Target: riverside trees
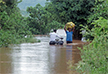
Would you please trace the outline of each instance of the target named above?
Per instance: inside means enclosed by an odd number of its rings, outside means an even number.
[[[20,41],[24,41],[23,37],[24,39],[24,35],[30,35],[31,33],[29,30],[29,28],[24,17],[22,17],[22,14],[21,16],[20,11],[18,7],[17,8],[17,4],[20,2],[17,0],[0,0],[0,47],[4,46],[8,46],[8,44],[11,44],[20,43]],[[23,40],[21,40],[22,38]]]
[[[30,19],[33,20],[29,23],[35,24],[35,28],[34,25],[30,25],[33,27],[36,29],[38,29],[34,31],[38,31],[37,30],[41,33],[44,34],[46,32],[47,32],[53,28],[51,28],[52,24],[52,22],[54,22],[56,23],[53,23],[53,26],[56,28],[60,28],[60,27],[64,28],[63,27],[66,23],[71,21],[75,23],[76,24],[76,28],[74,36],[74,38],[79,39],[81,39],[80,29],[82,28],[78,25],[82,24],[86,25],[87,23],[88,16],[90,16],[93,12],[91,10],[95,5],[95,0],[50,0],[50,2],[47,2],[45,6],[46,7],[43,7],[40,5],[39,4],[34,7],[30,7],[26,10],[30,13],[29,21]],[[40,30],[41,28],[42,30]],[[41,31],[43,30],[43,32]]]
[[[55,14],[52,13],[53,9],[53,7],[51,7],[52,3],[48,3],[44,6],[46,7],[43,7],[39,4],[38,4],[34,7],[29,7],[27,8],[27,12],[31,13],[30,14],[28,18],[27,17],[29,27],[34,29],[31,29],[32,33],[37,34],[46,34],[50,32],[50,30],[55,28],[55,29],[59,28],[63,26],[61,23],[57,22],[57,20],[54,20],[57,18]]]
[[[96,0],[95,4],[96,4],[94,8],[92,10],[93,12],[91,16],[90,15],[88,21],[89,25],[91,22],[91,25],[85,26],[84,25],[84,29],[88,32],[86,32],[86,36],[89,36],[87,35],[94,37],[94,38],[90,44],[84,46],[82,50],[81,48],[81,52],[82,56],[81,54],[82,61],[80,61],[77,67],[77,70],[83,74],[107,74],[108,72],[108,16],[107,18],[108,14],[108,0]],[[90,28],[91,26],[91,30]]]

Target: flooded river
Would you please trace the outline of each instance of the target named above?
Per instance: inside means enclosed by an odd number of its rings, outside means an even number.
[[[49,37],[45,36],[41,37],[36,37],[36,38],[41,40],[41,42],[39,43],[24,43],[17,46],[16,46],[9,48],[4,48],[0,49],[0,74],[77,74],[74,70],[70,72],[69,68],[68,70],[69,65],[67,63],[71,60],[73,65],[79,61],[80,60],[81,60],[80,56],[80,52],[77,48],[78,46],[80,47],[83,45],[79,44],[68,45],[64,44],[63,46],[54,45],[56,46],[51,46],[48,44],[49,40]],[[74,40],[74,44],[75,42],[77,43],[81,41]]]

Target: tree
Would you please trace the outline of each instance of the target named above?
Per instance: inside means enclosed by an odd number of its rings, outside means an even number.
[[[103,18],[108,19],[108,9],[107,11],[108,7],[108,0],[96,0],[95,5],[96,3],[95,7],[94,7],[91,9],[93,13],[92,12],[88,19],[88,23],[90,23],[94,20],[98,19],[98,17],[105,17]]]
[[[92,12],[93,10],[93,14],[90,16],[89,17],[88,23],[91,24],[89,25],[84,27],[84,30],[85,28],[87,32],[86,33],[87,37],[89,35],[93,37],[95,38],[87,45],[83,46],[83,51],[81,48],[81,54],[82,54],[81,56],[82,60],[78,63],[77,70],[78,70],[82,73],[87,74],[107,74],[108,72],[108,67],[107,69],[108,65],[108,16],[107,18],[108,14],[108,0],[96,0],[95,4],[97,5],[93,8]],[[90,27],[91,26],[91,29]]]
[[[49,33],[51,29],[57,28],[61,26],[61,24],[56,21],[54,21],[54,18],[51,12],[47,11],[51,8],[47,7],[50,5],[48,4],[44,7],[43,7],[39,4],[38,4],[34,7],[28,7],[27,10],[30,14],[29,16],[31,17],[28,17],[29,22],[28,23],[29,27],[34,28],[30,30],[33,32],[31,33],[38,34],[45,34]],[[55,23],[56,26],[52,28],[52,27],[54,24],[55,22],[56,24]]]
[[[108,72],[108,67],[107,69],[108,65],[108,20],[103,18],[104,17],[101,17],[97,20],[93,20],[95,21],[91,23],[96,25],[93,26],[95,27],[91,29],[91,30],[87,27],[84,28],[88,31],[86,32],[87,36],[88,34],[94,37],[94,39],[87,45],[83,46],[83,49],[79,49],[81,50],[81,56],[82,60],[78,63],[77,70],[78,71],[85,74],[107,74]]]
[[[4,46],[8,46],[8,44],[12,44],[19,43],[20,42],[19,38],[20,39],[24,38],[24,36],[29,34],[30,36],[31,32],[30,33],[29,28],[26,22],[24,21],[26,21],[24,17],[22,17],[22,14],[21,16],[20,11],[18,7],[17,8],[18,1],[16,0],[4,0],[0,2],[0,8],[1,6],[0,11],[0,28],[1,26],[0,34],[1,38],[0,36],[0,47]]]
[[[76,24],[76,28],[74,36],[74,38],[79,39],[81,38],[80,31],[81,27],[79,25],[81,24],[86,25],[87,23],[88,16],[91,15],[92,12],[91,9],[92,8],[95,6],[95,0],[50,0],[52,3],[52,7],[53,5],[54,12],[58,17],[60,20],[55,20],[63,24],[67,24],[66,23],[71,21],[75,23]]]

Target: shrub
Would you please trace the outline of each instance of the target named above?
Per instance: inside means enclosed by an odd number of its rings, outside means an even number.
[[[93,41],[89,44],[84,46],[82,50],[80,47],[81,53],[81,55],[82,61],[80,61],[77,67],[77,70],[80,72],[84,74],[107,74],[108,72],[108,20],[105,19],[101,17],[99,19],[94,21],[92,24],[94,24],[94,29],[93,27],[90,31],[86,26],[86,30],[89,31],[85,33],[88,35],[90,35],[94,37]]]
[[[0,30],[0,47],[7,47],[9,43],[10,44],[15,42],[15,38],[13,34],[10,33],[12,32],[8,31]]]

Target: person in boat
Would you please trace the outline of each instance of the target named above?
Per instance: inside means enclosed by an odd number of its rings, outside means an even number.
[[[69,28],[68,27],[66,31],[66,27],[67,23],[64,28],[64,29],[66,33],[66,43],[69,44],[67,43],[72,43],[73,39],[73,37],[72,37],[75,27],[72,28],[74,29]]]
[[[54,29],[52,33],[50,33],[50,40],[49,44],[51,45],[55,45],[56,43],[56,39],[61,37],[58,36],[60,35],[57,35],[56,31],[58,30]]]

